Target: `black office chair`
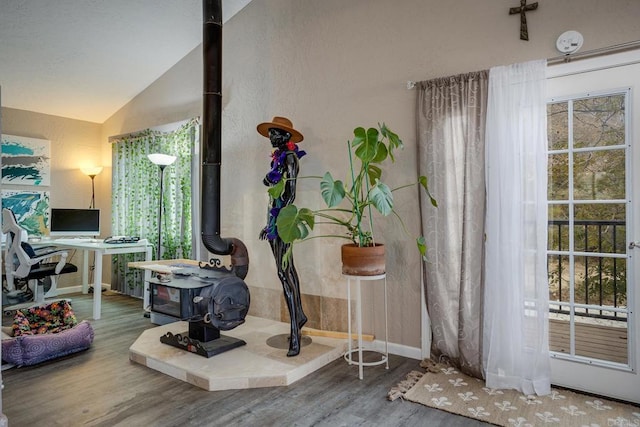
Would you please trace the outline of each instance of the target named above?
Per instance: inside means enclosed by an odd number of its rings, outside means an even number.
[[[2,232],[7,234],[5,257],[5,265],[6,289],[8,294],[18,291],[16,285],[20,283],[26,284],[22,293],[28,297],[32,297],[35,302],[40,303],[44,301],[45,291],[45,281],[50,279],[54,290],[56,275],[77,272],[77,266],[66,262],[69,252],[51,246],[35,249],[27,242],[27,232],[17,223],[14,212],[6,208],[2,212]],[[58,262],[51,262],[51,258],[59,257]]]

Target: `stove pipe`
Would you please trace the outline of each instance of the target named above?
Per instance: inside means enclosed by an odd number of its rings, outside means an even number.
[[[237,238],[220,238],[220,209],[221,155],[222,145],[221,141],[222,103],[221,87],[222,83],[222,13],[221,0],[203,0],[203,81],[202,158],[201,177],[202,181],[201,204],[201,226],[202,242],[208,251],[217,255],[231,255],[231,262],[234,273],[239,277],[243,278],[247,275],[249,262],[247,247]]]

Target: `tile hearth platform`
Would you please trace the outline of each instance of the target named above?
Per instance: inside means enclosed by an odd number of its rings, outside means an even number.
[[[222,335],[243,339],[247,344],[224,353],[207,358],[160,342],[160,337],[167,333],[187,333],[188,322],[176,322],[146,330],[129,348],[129,360],[209,391],[280,386],[287,386],[341,357],[346,349],[347,343],[345,339],[339,339],[315,336],[311,337],[312,343],[302,348],[300,354],[294,357],[286,357],[287,349],[274,348],[266,344],[269,338],[289,332],[289,324],[251,316],[247,316],[244,324],[230,331],[221,331]]]

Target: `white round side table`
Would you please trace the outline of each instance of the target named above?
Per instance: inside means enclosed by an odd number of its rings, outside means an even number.
[[[386,369],[389,369],[388,358],[388,333],[387,288],[386,273],[373,276],[342,275],[347,279],[348,315],[348,349],[344,356],[345,360],[351,365],[358,365],[359,369],[359,379],[363,380],[363,366],[374,366],[382,364],[386,364]],[[362,327],[362,306],[361,283],[363,281],[367,282],[374,281],[384,281],[384,305],[385,327],[385,346],[384,353],[375,350],[363,349],[366,351],[372,351],[380,354],[380,359],[370,362],[363,362]],[[356,285],[356,319],[358,339],[358,348],[352,348],[351,313],[351,283],[353,280]],[[353,360],[352,356],[356,351],[358,354],[358,361]]]

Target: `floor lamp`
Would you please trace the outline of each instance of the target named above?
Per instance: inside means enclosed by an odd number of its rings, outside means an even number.
[[[149,160],[160,168],[160,192],[159,199],[158,222],[157,260],[160,260],[161,243],[162,219],[163,195],[163,176],[165,167],[175,162],[177,158],[176,156],[158,153],[154,153],[148,155]]]
[[[96,176],[104,169],[101,165],[96,167],[85,167],[81,168],[81,172],[91,178],[92,194],[91,200],[90,204],[89,209],[95,209],[95,186],[94,181]],[[93,286],[89,286],[89,291],[90,293],[94,291]],[[95,261],[94,260],[94,266],[90,268],[93,272],[95,265]],[[106,288],[102,287],[102,291],[106,291]]]
[[[91,209],[95,209],[95,191],[94,180],[97,175],[103,170],[103,167],[99,166],[97,167],[89,167],[81,168],[81,172],[90,177],[92,182],[92,195],[91,202],[89,208]]]

